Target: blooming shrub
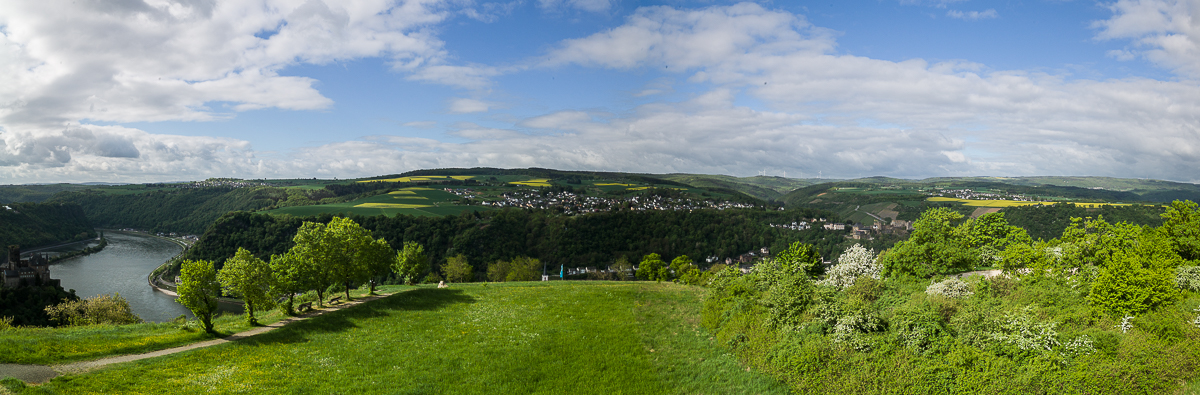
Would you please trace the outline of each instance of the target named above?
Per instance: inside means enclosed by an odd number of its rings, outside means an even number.
[[[882,266],[878,264],[873,250],[868,250],[860,245],[856,244],[844,252],[838,259],[838,263],[830,269],[826,278],[818,282],[818,284],[836,287],[840,289],[844,289],[852,285],[858,277],[864,276],[880,280]]]
[[[992,340],[1017,347],[1021,350],[1028,350],[1051,351],[1054,347],[1059,345],[1057,329],[1057,323],[1038,322],[1028,315],[1028,308],[1023,310],[1006,314],[1002,318],[993,321],[991,327],[986,336]]]
[[[952,298],[964,298],[973,294],[970,285],[956,278],[951,278],[929,285],[926,289],[926,294],[931,295],[940,295]]]
[[[1181,289],[1195,291],[1200,291],[1200,266],[1181,266],[1176,269],[1175,285]]]

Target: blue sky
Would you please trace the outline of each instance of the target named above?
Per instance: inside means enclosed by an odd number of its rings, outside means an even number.
[[[361,177],[440,167],[541,167],[582,170],[849,178],[881,175],[895,177],[1081,175],[1150,178],[1196,182],[1200,158],[1200,26],[1191,22],[1200,0],[1077,1],[879,0],[873,1],[773,2],[565,0],[505,1],[138,0],[98,1],[19,1],[0,3],[0,183],[67,182],[153,182],[209,178]]]

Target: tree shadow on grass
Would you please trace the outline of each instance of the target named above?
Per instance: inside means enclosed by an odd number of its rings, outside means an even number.
[[[312,333],[326,333],[341,332],[360,327],[356,322],[361,320],[391,316],[396,311],[429,311],[438,310],[454,304],[473,303],[478,299],[458,289],[443,289],[425,288],[398,293],[376,300],[291,323],[283,327],[262,334],[240,339],[233,336],[226,338],[251,345],[283,344],[304,342],[308,340],[306,335]]]

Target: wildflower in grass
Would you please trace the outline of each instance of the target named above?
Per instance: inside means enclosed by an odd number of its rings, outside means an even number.
[[[1126,316],[1122,318],[1121,323],[1114,327],[1121,329],[1122,333],[1127,333],[1130,328],[1131,330],[1133,326],[1131,320],[1135,317],[1131,316]]]

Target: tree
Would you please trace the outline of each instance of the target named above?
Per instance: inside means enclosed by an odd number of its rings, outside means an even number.
[[[470,282],[473,278],[473,269],[469,264],[465,255],[463,254],[459,254],[455,256],[448,258],[446,264],[443,268],[444,273],[448,281],[453,282]]]
[[[611,267],[611,269],[616,275],[616,280],[627,280],[633,271],[633,267],[625,256],[621,254]]]
[[[378,281],[374,279],[385,277],[391,272],[395,251],[385,239],[379,238],[369,243],[364,249],[360,251],[359,258],[363,263],[367,271],[367,274],[371,277],[369,293],[374,295]]]
[[[274,297],[272,290],[275,279],[268,264],[255,256],[244,248],[239,248],[233,257],[225,261],[223,268],[217,274],[217,279],[228,295],[242,298],[245,306],[245,317],[247,324],[256,325],[255,311],[269,309],[273,303]]]
[[[181,283],[177,289],[179,303],[189,309],[201,322],[206,332],[213,333],[212,317],[217,311],[220,289],[213,263],[205,260],[186,260],[181,264],[180,279]]]
[[[1160,231],[1147,227],[1141,227],[1126,223],[1102,226],[1105,230],[1092,239],[1097,240],[1093,255],[1099,270],[1087,296],[1090,303],[1098,309],[1115,317],[1121,317],[1139,314],[1174,300],[1178,295],[1175,282],[1176,269],[1183,261],[1174,249],[1170,239]]]
[[[380,257],[391,254],[381,255],[383,249],[375,243],[370,231],[365,229],[349,218],[335,218],[325,227],[326,233],[322,246],[327,249],[326,258],[333,280],[344,285],[345,299],[350,300],[349,292],[352,283],[366,280],[371,273],[371,269],[378,268]],[[386,241],[381,242],[386,245]]]
[[[670,266],[670,270],[674,273],[674,277],[681,283],[685,284],[696,285],[700,283],[702,277],[702,273],[699,269],[693,262],[691,258],[686,255],[682,255],[673,259]]]
[[[330,251],[326,247],[328,237],[325,224],[307,221],[302,223],[293,240],[295,244],[287,253],[291,258],[290,264],[295,265],[295,279],[301,283],[297,286],[304,290],[315,290],[318,294],[318,303],[324,300],[324,292],[333,282],[330,269],[326,264]]]
[[[925,211],[914,224],[914,229],[909,239],[898,243],[880,259],[887,276],[910,275],[920,277],[929,277],[955,269],[964,270],[973,267],[978,259],[978,251],[970,247],[969,232],[966,227],[955,227],[953,223],[961,219],[963,215],[947,208],[940,207]]]
[[[294,315],[294,299],[297,294],[302,293],[310,289],[306,284],[307,276],[302,265],[302,260],[298,259],[295,254],[290,252],[282,255],[272,255],[269,263],[274,279],[272,293],[276,295],[286,295],[287,299],[282,305],[288,315]]]
[[[1181,201],[1175,200],[1161,217],[1165,220],[1161,228],[1169,237],[1173,247],[1183,259],[1195,261],[1200,260],[1200,205],[1189,200]]]
[[[657,253],[652,253],[644,256],[637,270],[637,276],[646,280],[651,280],[662,281],[662,269],[666,266]]]
[[[802,243],[797,241],[792,243],[788,248],[776,256],[776,260],[781,264],[783,269],[796,272],[802,272],[812,276],[821,275],[823,271],[822,261],[818,251],[811,244]]]
[[[508,272],[505,277],[505,281],[534,281],[540,279],[542,265],[539,259],[521,256],[511,260]]]
[[[394,260],[393,269],[402,280],[407,284],[411,285],[416,284],[419,280],[421,275],[429,270],[429,260],[424,248],[422,245],[414,241],[406,241],[402,250],[398,252]]]

